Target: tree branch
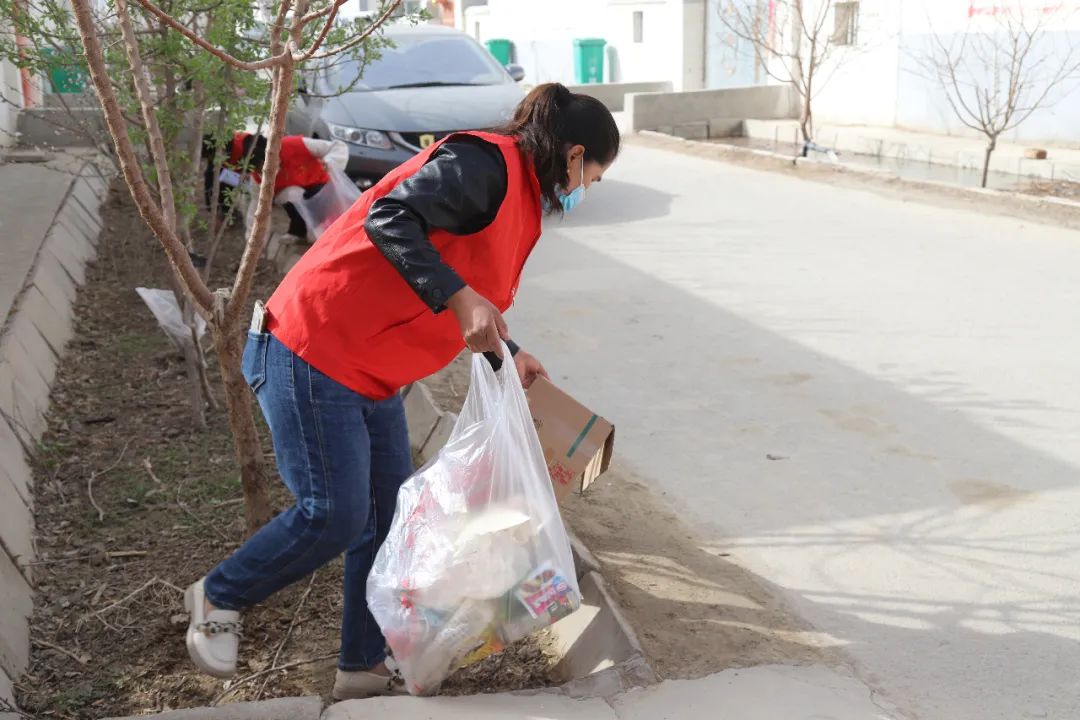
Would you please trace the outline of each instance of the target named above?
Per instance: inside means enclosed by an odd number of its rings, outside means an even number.
[[[113,139],[121,169],[140,213],[160,242],[185,288],[202,312],[208,313],[213,303],[212,295],[197,273],[188,254],[177,236],[167,223],[160,209],[153,203],[121,113],[119,102],[109,76],[90,5],[90,0],[70,0],[86,54],[91,79],[99,96],[107,126]]]
[[[379,17],[377,18],[355,38],[347,43],[339,47],[318,55],[306,55],[302,56],[303,61],[314,60],[323,60],[348,51],[360,45],[389,19],[391,15],[398,7],[403,0],[393,0]]]
[[[170,27],[180,33],[189,40],[221,60],[237,68],[249,71],[255,71],[273,68],[280,65],[284,60],[283,54],[253,62],[243,61],[235,57],[205,40],[161,9],[149,0],[136,0],[144,9]]]
[[[154,165],[164,222],[173,234],[177,232],[175,205],[171,174],[161,129],[158,123],[151,94],[149,82],[140,55],[140,50],[134,31],[128,9],[127,0],[115,0],[121,32],[137,98],[147,133],[150,154]]]

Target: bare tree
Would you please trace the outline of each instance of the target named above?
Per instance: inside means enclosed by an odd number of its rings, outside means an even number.
[[[297,69],[305,63],[321,61],[359,49],[396,10],[402,0],[387,0],[378,16],[360,25],[342,27],[336,20],[345,0],[279,0],[273,18],[266,27],[265,52],[259,57],[238,56],[214,41],[215,34],[188,16],[173,15],[150,0],[137,0],[145,26],[152,20],[161,29],[144,37],[128,0],[115,0],[115,22],[126,61],[126,81],[131,83],[135,108],[127,113],[109,70],[117,64],[106,60],[113,47],[104,44],[102,28],[95,18],[95,0],[70,0],[91,79],[99,99],[121,171],[138,210],[162,246],[176,278],[177,288],[209,325],[221,366],[228,416],[237,451],[248,531],[253,531],[271,517],[263,455],[252,411],[251,397],[241,371],[247,304],[255,273],[268,234],[274,186],[280,163],[280,148]],[[208,56],[224,64],[227,72],[269,75],[270,99],[267,127],[267,147],[254,217],[232,286],[211,291],[206,278],[194,265],[177,215],[178,197],[189,192],[194,172],[181,170],[176,178],[162,125],[174,120],[162,104],[161,87],[153,84],[146,49],[147,38],[158,39],[169,32],[177,33]],[[141,138],[151,162],[146,169],[140,161],[140,151],[133,137]],[[217,28],[217,35],[240,32],[236,26]],[[196,157],[200,145],[197,140],[192,143]]]
[[[823,72],[836,66],[828,61],[837,59],[836,48],[854,43],[856,8],[852,3],[839,3],[832,0],[723,0],[718,9],[719,18],[723,26],[737,38],[750,46],[759,69],[778,82],[790,84],[800,98],[800,130],[804,143],[812,143],[814,136],[812,100],[823,85]],[[839,4],[844,12],[837,16]]]
[[[1080,67],[1080,49],[1069,40],[1066,32],[1051,33],[1048,29],[1068,16],[1059,6],[1047,6],[1025,11],[1020,2],[993,13],[988,19],[990,26],[985,28],[972,26],[961,32],[945,36],[931,32],[929,53],[915,59],[928,75],[940,83],[952,112],[963,125],[987,138],[980,186],[986,187],[991,159],[1001,135],[1015,129],[1039,109],[1048,107],[1057,100],[1054,92],[1077,78]],[[982,16],[974,16],[972,22],[982,21]]]

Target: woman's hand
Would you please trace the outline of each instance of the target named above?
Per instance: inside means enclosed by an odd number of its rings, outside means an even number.
[[[453,295],[447,303],[447,307],[455,314],[467,347],[474,352],[495,352],[498,357],[503,358],[502,343],[509,338],[508,327],[501,313],[494,305],[472,289],[466,286]]]
[[[536,357],[520,349],[514,359],[523,387],[527,389],[531,386],[537,377],[542,377],[546,379],[550,379],[546,370]]]

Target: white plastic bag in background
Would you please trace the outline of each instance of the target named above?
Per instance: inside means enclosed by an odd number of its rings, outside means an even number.
[[[402,485],[389,535],[380,549],[367,582],[368,605],[380,627],[411,694],[432,694],[449,674],[563,618],[580,607],[580,595],[569,541],[556,503],[543,454],[514,363],[508,363],[496,374],[482,354],[473,357],[471,384],[464,406],[447,444],[433,460]]]
[[[192,346],[192,340],[190,330],[183,320],[182,313],[174,293],[170,290],[137,287],[135,290],[151,311],[159,325],[181,353]],[[196,331],[201,341],[206,331],[206,324],[202,317],[196,314],[194,318]]]
[[[310,198],[300,197],[291,201],[306,224],[311,238],[316,239],[357,201],[362,193],[360,189],[347,176],[344,171],[333,165],[328,165],[327,172],[331,180]]]

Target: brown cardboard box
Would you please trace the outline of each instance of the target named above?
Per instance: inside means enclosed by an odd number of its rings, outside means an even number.
[[[609,467],[614,444],[614,426],[604,419],[543,378],[537,378],[526,393],[531,413],[548,466],[557,501],[561,502],[572,492],[582,492]]]

